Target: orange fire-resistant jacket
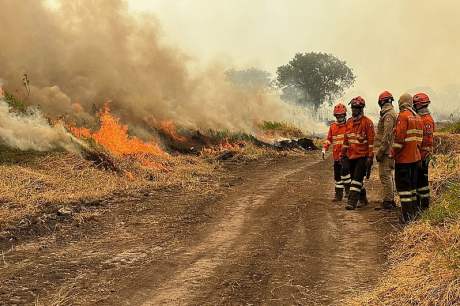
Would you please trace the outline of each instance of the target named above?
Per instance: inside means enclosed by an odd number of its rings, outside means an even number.
[[[420,151],[423,137],[423,125],[421,117],[416,114],[412,109],[405,109],[399,113],[394,133],[394,141],[392,153],[396,163],[401,164],[417,162],[421,160],[421,155]]]
[[[427,114],[421,114],[421,118],[423,125],[423,138],[421,148],[421,156],[422,160],[426,159],[432,153],[433,149],[433,137],[435,129],[435,123],[432,117],[429,113],[425,113]]]
[[[355,120],[352,118],[349,119],[346,124],[346,130],[343,148],[342,153],[346,155],[350,159],[356,159],[364,157],[369,157],[373,158],[373,150],[375,134],[374,126],[372,121],[366,116],[362,116],[359,120]]]
[[[346,123],[341,123],[336,122],[332,123],[329,129],[328,135],[323,147],[326,151],[328,150],[331,144],[332,144],[333,148],[333,157],[335,161],[336,161],[340,160],[342,148],[344,141],[345,134],[346,128]]]

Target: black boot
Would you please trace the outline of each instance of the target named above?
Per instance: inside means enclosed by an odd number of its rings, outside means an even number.
[[[420,202],[421,211],[424,211],[428,209],[430,204],[430,198],[422,198],[421,197]]]
[[[369,203],[367,198],[367,194],[366,189],[362,189],[360,195],[359,199],[358,208],[361,207],[367,206]]]
[[[355,191],[351,191],[349,195],[347,204],[345,208],[347,209],[345,210],[352,210],[356,209],[359,198],[359,193]]]
[[[409,202],[405,203],[401,203],[401,209],[400,222],[403,224],[407,224],[415,220],[418,214],[418,210],[416,206],[416,203],[412,202]]]
[[[381,208],[385,210],[392,210],[396,208],[396,205],[394,201],[383,201],[381,205]]]
[[[343,199],[343,190],[345,189],[337,188],[335,190],[335,199],[334,197],[333,202],[341,202]]]

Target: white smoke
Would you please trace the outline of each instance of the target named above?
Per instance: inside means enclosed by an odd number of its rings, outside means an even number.
[[[6,101],[0,95],[0,141],[10,147],[22,150],[49,151],[55,149],[64,149],[68,151],[78,151],[74,138],[68,133],[62,125],[51,126],[38,110],[33,110],[28,113],[23,115],[12,112]]]

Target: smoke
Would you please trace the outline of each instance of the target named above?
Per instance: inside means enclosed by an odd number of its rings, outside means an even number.
[[[306,131],[321,128],[310,124],[311,119],[295,107],[281,102],[277,96],[260,92],[237,89],[226,81],[224,71],[228,68],[216,63],[201,71],[188,69],[191,59],[180,50],[164,45],[161,29],[156,19],[149,15],[134,15],[129,13],[127,5],[123,0],[60,0],[57,8],[51,9],[42,1],[26,0],[21,1],[3,1],[0,13],[0,41],[7,42],[0,47],[0,76],[8,81],[7,89],[20,95],[31,104],[36,104],[47,114],[55,116],[65,115],[78,123],[89,125],[94,124],[94,109],[98,109],[107,98],[112,100],[111,108],[136,130],[145,131],[145,123],[154,120],[173,120],[179,125],[191,128],[207,128],[252,131],[261,120],[291,121],[295,119]],[[21,78],[26,72],[30,81],[30,96],[26,95]]]
[[[54,149],[63,149],[70,151],[78,152],[76,140],[68,133],[62,125],[51,126],[38,110],[31,110],[29,114],[25,115],[20,115],[10,111],[9,105],[0,96],[0,138],[1,142],[13,148],[24,150],[46,151]]]
[[[385,0],[343,0],[339,1],[293,0],[243,0],[221,1],[210,0],[142,1],[129,2],[134,10],[150,10],[157,12],[165,30],[174,41],[181,41],[181,45],[191,54],[212,58],[224,54],[233,59],[234,63],[243,67],[253,66],[274,72],[278,66],[286,64],[298,52],[318,51],[331,53],[346,61],[358,77],[354,87],[347,92],[343,100],[347,102],[356,95],[362,95],[368,103],[367,111],[378,114],[377,96],[384,90],[390,90],[397,98],[404,92],[415,93],[412,88],[431,87],[436,93],[449,92],[453,94],[432,97],[432,106],[441,114],[448,114],[460,105],[460,98],[447,87],[460,88],[460,82],[458,77],[460,40],[456,38],[460,35],[460,0],[444,0],[440,1],[418,0],[391,1]]]

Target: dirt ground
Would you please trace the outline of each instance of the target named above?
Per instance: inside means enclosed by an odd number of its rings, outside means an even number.
[[[180,189],[147,192],[89,206],[81,212],[83,223],[74,221],[53,223],[53,227],[37,236],[24,236],[19,240],[0,243],[0,305],[163,305],[338,305],[350,295],[372,286],[383,268],[390,239],[396,230],[397,214],[374,210],[375,203],[357,211],[347,212],[343,205],[330,202],[333,189],[331,160],[320,161],[316,153],[304,157],[267,159],[241,164],[227,164],[224,172],[211,179],[218,181],[217,189],[199,194]],[[376,185],[371,183],[369,187],[371,200],[377,200]]]

